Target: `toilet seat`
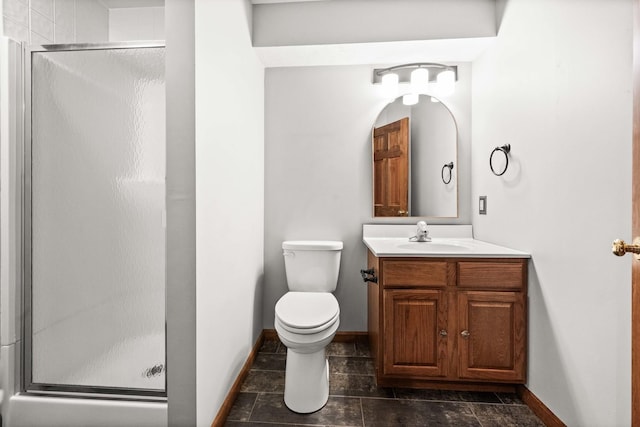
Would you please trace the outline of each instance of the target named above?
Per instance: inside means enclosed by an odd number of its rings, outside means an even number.
[[[276,315],[276,323],[283,329],[293,334],[304,335],[310,335],[318,333],[328,329],[334,324],[339,321],[339,313],[327,322],[317,327],[313,328],[296,328],[286,324]]]
[[[292,333],[305,335],[317,333],[331,327],[335,322],[339,320],[339,305],[334,295],[330,293],[320,292],[287,292],[276,304],[275,310],[276,320],[282,328]]]

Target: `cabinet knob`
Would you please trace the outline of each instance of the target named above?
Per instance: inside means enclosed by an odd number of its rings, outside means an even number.
[[[468,330],[464,330],[461,332],[461,336],[466,339],[467,338],[470,336],[470,332]]]
[[[440,333],[439,331],[440,336],[444,337],[448,335],[447,331],[443,329],[444,330],[440,330]]]

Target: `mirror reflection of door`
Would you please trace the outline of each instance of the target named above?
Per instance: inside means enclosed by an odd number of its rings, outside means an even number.
[[[456,218],[458,214],[458,174],[461,170],[457,160],[457,126],[453,115],[447,106],[431,95],[420,95],[418,104],[412,105],[404,105],[402,96],[385,106],[373,124],[374,131],[381,134],[385,126],[403,118],[408,118],[408,182],[404,188],[408,187],[408,209],[398,208],[394,210],[386,201],[391,200],[399,194],[386,194],[384,185],[394,185],[399,188],[400,183],[389,182],[382,177],[382,172],[393,166],[382,163],[383,154],[373,161],[374,189],[374,202],[373,211],[375,217],[399,216],[397,211],[409,211],[400,216],[442,218]],[[443,179],[443,166],[451,163],[455,165],[451,170],[451,179]],[[384,144],[384,140],[372,142],[375,150]]]
[[[394,122],[374,129],[373,140],[374,177],[373,181],[374,189],[374,216],[408,216],[408,196],[409,142],[409,117]]]

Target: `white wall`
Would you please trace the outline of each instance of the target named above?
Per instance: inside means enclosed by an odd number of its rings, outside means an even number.
[[[98,0],[3,0],[3,17],[4,35],[18,41],[36,45],[41,44],[87,42],[103,42],[108,41],[108,9]]]
[[[154,40],[165,40],[164,25],[164,20],[165,12],[164,7],[126,7],[109,9],[109,41]]]
[[[357,0],[339,0],[341,1],[287,2],[271,4],[255,4],[254,9],[254,46],[320,45],[331,44],[384,42],[404,40],[429,40],[495,36],[495,0],[432,0],[426,1],[404,0],[383,1]]]
[[[630,257],[621,260],[611,255],[610,246],[614,238],[630,238],[631,197],[632,75],[632,2],[628,0],[607,1],[553,0],[511,0],[507,2],[496,44],[473,64],[473,202],[481,195],[488,195],[487,216],[473,216],[475,237],[531,252],[529,303],[529,389],[569,426],[630,426]],[[490,173],[487,159],[492,148],[510,142],[512,149],[510,168],[502,178]]]
[[[197,301],[196,306],[197,356],[197,425],[210,425],[262,329],[262,296],[264,213],[264,70],[251,46],[250,34],[251,10],[249,1],[225,0],[198,0],[195,5],[196,51],[196,153]]]
[[[108,41],[108,9],[98,0],[75,0],[75,38],[74,43],[83,43],[104,42]],[[56,39],[56,43],[63,42]],[[73,40],[66,40],[67,44]],[[69,2],[72,0],[64,0],[63,1]]]
[[[23,60],[21,47],[13,41],[3,38],[0,49],[0,183],[2,190],[0,194],[0,357],[0,368],[1,372],[0,385],[5,396],[9,396],[18,391],[20,374],[16,361],[20,360],[22,344],[21,297],[15,284],[21,280],[21,240],[22,232],[21,197],[18,189],[22,179],[21,155],[19,151],[24,134],[22,105],[23,77]],[[9,407],[8,398],[3,398],[0,404],[0,410],[5,418]]]
[[[166,293],[167,387],[168,426],[192,426],[196,424],[196,328],[196,182],[195,159],[196,150],[195,129],[195,0],[167,0],[165,6],[167,14],[166,27],[166,68],[167,174],[166,184],[167,204],[167,279]]]
[[[266,72],[265,177],[265,286],[263,327],[273,329],[275,303],[287,290],[281,246],[282,240],[295,239],[343,240],[344,244],[339,283],[335,294],[341,307],[341,331],[366,331],[366,291],[358,270],[366,266],[366,249],[362,242],[362,224],[376,222],[415,223],[418,219],[372,219],[372,184],[371,131],[376,118],[386,104],[378,89],[371,84],[371,74],[374,66],[347,66],[271,68]],[[460,90],[447,101],[459,124],[460,201],[461,218],[431,221],[450,223],[470,223],[470,116],[470,68],[462,67]]]

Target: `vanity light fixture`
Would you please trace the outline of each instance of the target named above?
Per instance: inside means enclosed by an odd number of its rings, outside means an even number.
[[[420,67],[412,71],[410,75],[410,83],[412,92],[418,94],[422,91],[428,87],[429,79],[429,69]]]
[[[403,104],[409,106],[417,104],[419,101],[419,94],[417,93],[410,93],[403,95]]]
[[[381,82],[384,94],[385,97],[394,98],[397,96],[399,80],[398,74],[394,73],[388,73],[381,76],[380,82]]]
[[[437,88],[436,92],[441,96],[449,96],[453,94],[455,90],[455,73],[451,70],[444,70],[438,74],[437,79]]]
[[[382,84],[384,97],[395,98],[400,93],[406,94],[403,98],[404,105],[413,105],[406,102],[412,102],[417,103],[418,95],[430,93],[441,97],[453,95],[455,88],[455,82],[457,79],[457,66],[452,66],[436,63],[415,63],[405,64],[379,69],[373,69],[373,84]],[[409,86],[401,90],[400,85]],[[412,95],[407,98],[406,95]]]

